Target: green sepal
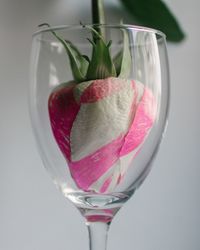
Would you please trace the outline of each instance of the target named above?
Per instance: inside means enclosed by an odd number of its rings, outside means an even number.
[[[113,59],[113,63],[114,63],[117,76],[120,74],[121,66],[123,51],[124,50],[122,50],[118,52]]]
[[[86,75],[88,68],[89,64],[88,59],[85,55],[81,55],[81,54],[79,51],[72,43],[65,40],[58,36],[56,32],[53,29],[49,31],[61,42],[65,49],[69,57],[72,73],[75,81],[80,82],[85,81],[86,79]],[[50,27],[50,25],[46,23],[44,24],[39,25],[39,27],[46,25],[46,26]]]
[[[85,79],[87,72],[90,61],[89,57],[86,55],[82,55],[79,50],[78,50],[76,46],[75,46],[69,41],[67,41],[65,40],[70,47],[72,52],[74,56],[77,60],[79,65],[79,68],[80,72],[84,78],[85,81]]]
[[[114,78],[116,75],[116,73],[114,65],[112,59],[110,55],[109,47],[105,45],[105,43],[100,40],[98,40],[97,39],[96,44],[91,44],[93,45],[93,49],[91,61],[88,68],[87,76],[87,80],[98,79],[102,79],[113,76]]]
[[[100,79],[104,79],[108,77],[115,77],[117,76],[114,64],[110,54],[110,47],[112,42],[110,41],[106,44],[103,38],[97,31],[90,27],[84,26],[85,27],[89,29],[94,33],[96,37],[96,41],[90,41],[92,40],[88,39],[90,43],[91,43],[93,47],[91,60],[88,69],[86,78],[88,79],[86,80]]]
[[[116,55],[114,59],[113,59],[116,71],[118,77],[123,78],[128,78],[130,74],[132,61],[131,54],[129,46],[129,39],[128,34],[126,30],[122,30],[123,32],[123,49]]]

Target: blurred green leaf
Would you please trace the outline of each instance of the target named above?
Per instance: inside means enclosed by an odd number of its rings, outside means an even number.
[[[184,38],[184,34],[180,26],[175,18],[166,5],[162,1],[158,0],[120,0],[133,17],[142,25],[160,30],[166,34],[167,38],[169,41],[178,42],[182,41]]]

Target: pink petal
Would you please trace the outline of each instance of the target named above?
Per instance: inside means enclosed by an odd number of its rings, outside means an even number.
[[[128,119],[133,119],[128,131],[125,131],[119,135],[116,139],[113,139],[93,152],[85,156],[81,160],[72,161],[70,144],[71,140],[71,130],[80,108],[80,104],[77,104],[73,94],[75,87],[65,87],[53,92],[49,99],[49,114],[53,133],[58,145],[66,159],[67,159],[71,174],[78,187],[84,190],[89,191],[92,185],[92,190],[103,193],[120,183],[126,171],[128,162],[124,161],[119,161],[121,159],[126,155],[134,152],[134,158],[140,148],[151,128],[154,122],[157,108],[155,99],[151,91],[146,88],[144,88],[142,84],[132,81],[131,83],[135,93],[131,105]],[[83,91],[81,85],[76,85],[76,88],[81,92],[76,94],[81,103],[92,103],[115,94],[117,95],[120,91],[127,83],[127,81],[116,78],[108,78],[103,80],[96,80],[93,82],[86,82],[86,87],[83,87]],[[98,190],[95,190],[96,182],[101,180],[98,185]],[[115,169],[115,165],[118,161],[120,167]],[[142,95],[141,90],[145,89]],[[105,138],[107,138],[107,134],[105,132]],[[102,176],[106,173],[106,177]]]
[[[70,162],[69,165],[71,173],[78,186],[83,189],[86,190],[106,172],[114,163],[118,160],[121,147],[123,141],[123,137],[120,137],[103,147],[98,150],[94,153],[76,162]]]
[[[81,102],[84,103],[90,103],[95,102],[102,99],[107,97],[117,92],[119,92],[120,89],[124,87],[124,82],[126,81],[121,79],[110,77],[109,78],[103,79],[94,80],[92,84],[85,90],[81,97]]]
[[[107,192],[105,191],[107,190],[109,186],[112,181],[112,176],[111,176],[107,179],[106,180],[103,184],[100,190],[100,194],[101,193]]]
[[[77,104],[74,98],[73,93],[73,87],[64,87],[66,88],[61,88],[61,89],[52,93],[49,99],[49,115],[52,129],[53,133],[58,145],[62,152],[65,157],[69,160],[71,159],[70,140],[70,134],[73,123],[80,108],[80,105]]]
[[[145,87],[144,93],[142,99],[139,104],[132,124],[125,138],[125,141],[120,153],[120,156],[127,154],[139,146],[144,140],[146,136],[149,132],[154,122],[155,118],[156,108],[156,104],[154,96],[153,96],[151,91],[146,88]]]

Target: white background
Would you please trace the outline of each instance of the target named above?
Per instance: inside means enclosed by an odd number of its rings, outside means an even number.
[[[87,240],[87,232],[83,219],[75,208],[56,189],[43,167],[35,146],[28,115],[27,102],[27,94],[30,50],[31,46],[31,35],[36,29],[37,25],[43,22],[48,22],[53,25],[78,23],[79,21],[90,22],[90,0],[42,0],[0,0],[0,250],[62,250],[70,249],[77,250],[88,249]],[[113,221],[109,234],[108,249],[145,250],[200,250],[200,215],[200,197],[199,193],[200,185],[200,135],[199,131],[200,117],[199,113],[200,101],[200,61],[200,26],[200,0],[166,0],[168,4],[181,23],[187,36],[186,40],[180,44],[168,44],[171,73],[171,107],[167,134],[155,162],[152,172],[141,187],[127,204],[121,210]],[[108,21],[116,22],[123,16],[126,23],[132,21],[126,12],[120,10],[117,0],[106,1]]]

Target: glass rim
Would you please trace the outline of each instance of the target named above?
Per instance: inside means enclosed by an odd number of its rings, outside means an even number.
[[[76,30],[86,28],[87,26],[90,27],[99,27],[99,26],[107,28],[111,28],[115,29],[117,28],[122,29],[133,30],[137,31],[153,33],[158,35],[166,39],[166,35],[161,31],[156,29],[143,26],[128,24],[74,24],[76,25],[71,24],[69,25],[61,25],[48,27],[44,28],[40,28],[39,30],[33,33],[32,37],[34,37],[40,34],[51,31],[52,29],[55,30]]]

